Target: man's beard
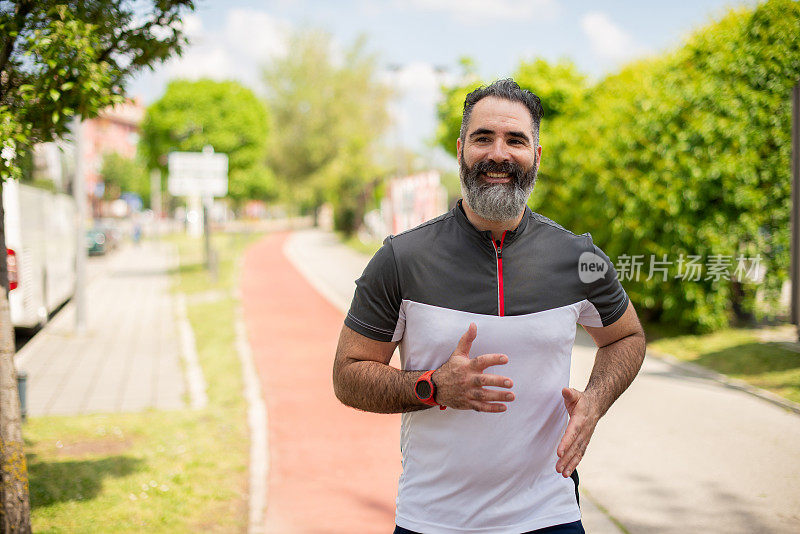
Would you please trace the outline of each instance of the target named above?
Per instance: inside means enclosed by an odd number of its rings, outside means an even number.
[[[491,161],[483,161],[476,163],[471,169],[467,166],[462,153],[460,161],[460,173],[462,194],[470,208],[479,216],[489,221],[504,221],[515,220],[523,210],[526,202],[534,187],[538,170],[536,163],[526,172],[517,164],[509,162],[499,163]],[[508,183],[491,183],[485,182],[481,174],[490,173],[508,173],[510,179]]]

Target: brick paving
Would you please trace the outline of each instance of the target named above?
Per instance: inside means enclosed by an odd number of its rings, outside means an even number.
[[[16,355],[17,368],[28,372],[27,391],[28,416],[67,415],[109,412],[128,412],[149,409],[178,409],[184,407],[185,386],[180,360],[180,347],[176,324],[174,299],[169,290],[169,272],[177,264],[172,248],[160,243],[144,243],[138,246],[126,246],[104,257],[91,259],[86,297],[86,331],[80,335],[75,332],[75,306],[71,301],[38,333]]]

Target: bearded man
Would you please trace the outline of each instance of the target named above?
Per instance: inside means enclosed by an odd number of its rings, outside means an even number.
[[[371,412],[402,413],[401,442],[403,465],[397,500],[395,533],[461,533],[584,532],[580,519],[577,468],[598,421],[633,380],[643,361],[646,341],[638,318],[606,255],[593,244],[590,234],[576,235],[526,207],[541,160],[539,129],[542,112],[540,99],[508,78],[471,92],[465,100],[460,136],[456,143],[463,197],[452,211],[404,233],[386,239],[361,276],[339,340],[332,376],[337,397],[346,405]],[[599,345],[589,383],[583,392],[567,387],[576,322],[582,325]],[[399,343],[401,370],[388,364]]]

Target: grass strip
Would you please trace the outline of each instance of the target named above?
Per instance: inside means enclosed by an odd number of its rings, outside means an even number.
[[[203,410],[149,411],[139,413],[31,418],[24,427],[30,477],[33,528],[37,532],[245,532],[247,528],[247,488],[248,436],[245,401],[242,395],[241,365],[236,355],[234,322],[236,302],[232,294],[236,280],[235,264],[245,247],[260,236],[252,234],[217,234],[212,242],[220,260],[216,279],[203,269],[202,241],[174,235],[166,239],[177,247],[181,259],[172,288],[187,294],[188,317],[195,334],[199,360],[208,384],[209,406]]]
[[[742,380],[752,385],[769,391],[792,401],[800,403],[800,353],[790,349],[783,343],[761,341],[760,330],[749,328],[731,328],[712,333],[699,335],[683,335],[664,337],[648,343],[649,347],[655,351],[670,354],[679,359],[706,367],[725,375]]]
[[[372,256],[379,250],[382,245],[382,241],[378,240],[366,242],[362,241],[357,235],[346,236],[343,232],[338,232],[337,235],[342,243],[355,251],[368,256]]]

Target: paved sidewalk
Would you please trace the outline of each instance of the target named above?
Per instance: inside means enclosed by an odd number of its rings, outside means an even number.
[[[180,348],[174,299],[169,291],[169,272],[177,263],[169,245],[146,242],[138,246],[128,245],[102,258],[91,258],[88,272],[86,332],[80,335],[75,333],[75,311],[73,302],[68,303],[55,317],[20,350],[16,357],[17,368],[28,372],[27,395],[28,416],[140,411],[148,408],[175,409],[184,407],[185,386],[180,361]]]
[[[599,423],[587,453],[578,469],[584,494],[583,514],[588,533],[613,532],[615,527],[596,515],[591,500],[603,507],[632,534],[705,532],[724,533],[800,533],[800,416],[770,403],[707,378],[695,376],[664,361],[648,356],[637,380]],[[355,280],[367,259],[339,244],[333,236],[315,230],[294,233],[285,248],[288,254],[323,292],[339,295],[333,300],[345,304],[352,296]],[[572,386],[584,389],[594,358],[595,346],[583,329],[579,329],[572,361]]]

